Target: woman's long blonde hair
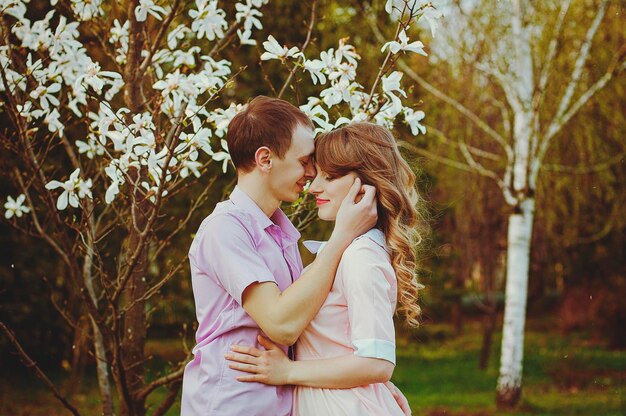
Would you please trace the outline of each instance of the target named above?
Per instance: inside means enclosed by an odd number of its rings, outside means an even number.
[[[414,327],[418,326],[421,309],[417,302],[418,291],[424,287],[418,283],[416,274],[417,260],[416,250],[421,243],[428,226],[417,206],[422,204],[415,187],[415,175],[400,153],[391,132],[380,126],[365,122],[360,122],[341,127],[316,137],[315,160],[321,169],[330,176],[342,176],[354,171],[364,184],[372,185],[376,188],[377,196],[378,220],[377,227],[383,231],[388,247],[391,251],[391,260],[398,284],[398,303],[397,312],[405,315],[407,324]]]

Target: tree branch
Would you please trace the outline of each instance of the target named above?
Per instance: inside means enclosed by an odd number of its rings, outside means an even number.
[[[0,320],[0,327],[4,332],[11,343],[17,351],[22,361],[26,366],[34,371],[36,376],[51,390],[53,394],[63,405],[67,409],[75,416],[80,416],[80,414],[76,408],[63,396],[60,393],[51,381],[35,362],[30,357],[24,350],[12,331],[2,322]]]
[[[582,73],[583,67],[587,60],[592,41],[604,15],[608,4],[608,0],[603,0],[597,13],[591,25],[588,30],[584,41],[582,45],[578,56],[575,62],[575,66],[569,83],[562,98],[554,120],[560,120],[566,112],[579,81]]]
[[[311,15],[308,29],[306,38],[300,49],[302,53],[307,47],[310,41],[313,28],[315,23],[316,17],[316,12],[317,0],[314,0],[312,4]],[[297,70],[298,66],[294,65],[287,79],[278,93],[277,98],[281,98],[284,93],[291,82]]]
[[[138,69],[139,76],[141,77],[145,72],[150,64],[151,64],[152,58],[158,49],[159,45],[176,14],[176,13],[181,1],[179,0],[175,0],[170,12],[166,18],[161,25],[154,42],[151,47],[149,51],[147,56],[146,56]]]

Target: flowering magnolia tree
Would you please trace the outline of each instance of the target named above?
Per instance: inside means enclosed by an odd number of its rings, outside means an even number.
[[[0,58],[0,84],[3,151],[10,153],[10,167],[0,172],[15,190],[5,198],[4,217],[14,228],[44,240],[63,261],[70,286],[90,318],[103,415],[114,414],[113,397],[117,396],[121,415],[145,415],[147,396],[163,385],[170,390],[153,414],[163,414],[172,405],[180,387],[184,362],[150,383],[145,379],[146,304],[187,260],[181,257],[159,277],[149,277],[148,266],[159,259],[171,238],[185,228],[194,211],[201,206],[220,172],[230,175],[229,153],[224,139],[228,123],[250,97],[241,97],[221,109],[224,93],[238,84],[234,63],[222,57],[228,45],[257,45],[255,31],[262,28],[263,8],[268,0],[247,0],[236,3],[234,9],[215,0],[175,1],[134,0],[115,2],[72,0],[52,0],[44,19],[31,19],[28,0],[0,0],[1,35]],[[353,121],[370,120],[390,128],[398,121],[408,124],[413,134],[424,133],[423,112],[413,110],[401,85],[402,73],[393,69],[398,57],[409,52],[426,55],[422,42],[410,39],[412,26],[422,15],[434,31],[438,14],[429,2],[390,0],[385,3],[388,24],[397,26],[395,37],[379,45],[382,55],[378,74],[370,86],[360,85],[357,73],[360,56],[347,39],[338,39],[336,46],[313,57],[307,53],[316,20],[316,2],[312,6],[306,41],[301,46],[284,47],[274,35],[259,40],[260,61],[277,60],[286,66],[284,85],[275,94],[281,97],[295,82],[311,82],[318,92],[299,107],[313,119],[319,132]],[[166,221],[162,211],[172,201],[189,206],[184,216],[165,237],[160,237]],[[78,415],[77,409],[60,393],[37,366],[33,368],[69,411]],[[184,201],[184,189],[200,180],[204,190],[189,201]],[[0,324],[25,361],[30,360],[11,330]],[[70,325],[76,325],[77,317],[55,302],[57,309]],[[258,62],[236,63],[254,67]],[[209,166],[214,163],[222,164],[219,170]]]

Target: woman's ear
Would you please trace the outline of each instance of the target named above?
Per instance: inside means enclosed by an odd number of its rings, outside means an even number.
[[[272,162],[272,153],[270,149],[266,146],[262,146],[257,149],[255,153],[255,164],[259,167],[262,172],[267,173],[271,170]]]

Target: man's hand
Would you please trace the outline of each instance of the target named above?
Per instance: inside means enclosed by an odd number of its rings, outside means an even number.
[[[401,391],[390,381],[389,381],[384,384],[391,392],[394,398],[406,416],[411,416],[411,410],[408,401]]]
[[[355,238],[366,232],[375,226],[378,218],[377,211],[376,191],[374,187],[369,185],[361,185],[361,179],[357,177],[341,205],[336,217],[336,224],[332,235],[336,235],[348,244]]]

